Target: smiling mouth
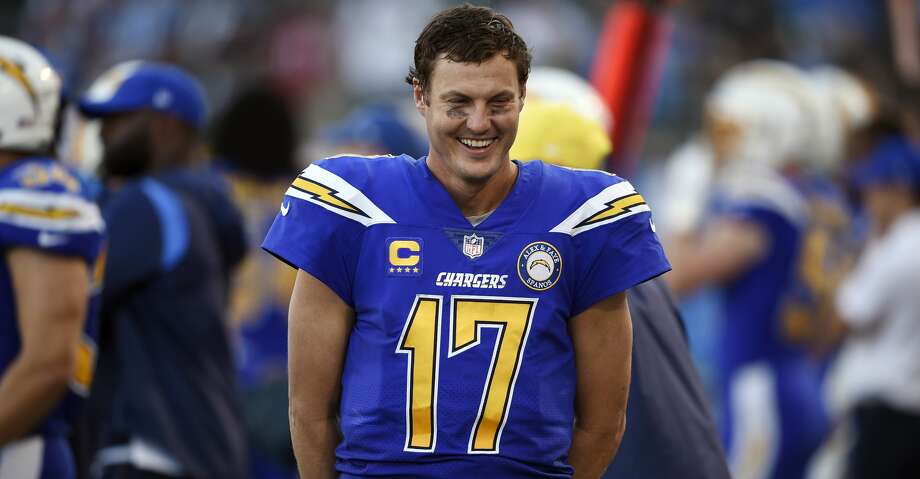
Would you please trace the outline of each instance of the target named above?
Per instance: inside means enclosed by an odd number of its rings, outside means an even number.
[[[468,148],[474,150],[485,150],[497,140],[497,136],[492,138],[483,139],[465,138],[457,138],[458,141]]]

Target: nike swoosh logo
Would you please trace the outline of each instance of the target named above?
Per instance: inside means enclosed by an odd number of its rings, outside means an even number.
[[[52,234],[45,231],[41,231],[37,238],[38,245],[44,248],[49,248],[53,247],[58,246],[67,242],[68,238],[64,237],[64,236]]]
[[[290,206],[291,205],[283,203],[280,208],[281,215],[283,216],[287,216]]]

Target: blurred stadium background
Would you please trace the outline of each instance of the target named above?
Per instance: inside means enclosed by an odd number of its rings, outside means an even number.
[[[435,11],[458,2],[427,0],[262,1],[220,0],[38,0],[1,2],[0,33],[14,35],[42,47],[55,56],[65,74],[72,92],[80,92],[107,67],[125,59],[146,58],[173,62],[187,69],[204,81],[216,116],[237,90],[254,81],[266,79],[282,91],[301,119],[301,140],[309,142],[309,132],[344,118],[352,107],[371,101],[409,98],[403,79],[416,33]],[[699,125],[701,99],[721,71],[741,61],[758,58],[779,58],[805,65],[828,62],[851,68],[869,78],[891,100],[913,97],[920,74],[915,60],[899,78],[888,6],[915,2],[870,0],[699,0],[674,3],[668,12],[670,28],[648,139],[644,144],[643,162],[652,162],[668,154]],[[613,2],[606,0],[507,0],[482,3],[507,13],[533,49],[536,65],[560,66],[585,76],[590,73],[605,15]]]
[[[44,49],[62,69],[71,98],[81,94],[92,80],[111,65],[127,59],[159,60],[178,64],[201,79],[209,95],[212,143],[221,141],[220,120],[240,94],[257,86],[281,99],[294,120],[291,132],[266,132],[265,153],[276,147],[272,142],[290,142],[298,166],[339,149],[400,150],[417,155],[425,153],[423,123],[412,107],[410,90],[404,81],[416,35],[435,12],[460,2],[429,0],[264,0],[29,0],[0,2],[0,34],[16,36]],[[899,118],[913,138],[920,138],[920,57],[917,40],[918,2],[914,0],[693,0],[682,1],[538,0],[477,1],[506,13],[533,50],[535,66],[559,67],[597,81],[611,54],[603,49],[640,41],[647,64],[638,84],[625,89],[648,102],[630,106],[629,121],[614,114],[614,170],[639,184],[653,206],[669,194],[663,176],[668,158],[702,128],[703,108],[708,92],[727,69],[742,62],[763,58],[784,60],[803,67],[834,64],[864,80],[880,108]],[[714,391],[713,350],[719,322],[713,300],[704,296],[684,303],[691,347],[705,381]],[[652,29],[628,39],[629,21],[611,16],[617,7],[638,6],[655,21]],[[69,150],[85,168],[97,161],[98,151],[82,143]],[[616,135],[623,125],[647,124],[648,128],[623,139]],[[252,298],[233,300],[237,313],[251,306]],[[619,37],[605,37],[604,32],[617,21]],[[275,209],[273,196],[262,213],[269,214]],[[252,126],[256,143],[263,131]],[[232,132],[248,131],[249,123]],[[284,285],[276,297],[284,298]]]

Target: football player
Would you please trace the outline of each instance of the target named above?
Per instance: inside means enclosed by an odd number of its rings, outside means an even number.
[[[426,158],[337,156],[313,163],[295,179],[262,246],[299,270],[291,302],[289,321],[290,410],[293,442],[302,477],[467,477],[484,473],[491,477],[599,477],[612,458],[623,433],[632,337],[624,290],[670,269],[651,224],[650,209],[631,184],[613,175],[510,160],[530,65],[529,51],[506,17],[488,8],[465,5],[443,11],[434,17],[417,39],[414,66],[408,76],[418,111],[425,119],[430,147]]]
[[[798,478],[827,431],[827,418],[820,397],[820,366],[812,361],[807,350],[784,331],[783,304],[796,285],[794,280],[811,216],[806,198],[792,180],[790,170],[800,166],[816,146],[817,108],[805,75],[791,65],[770,61],[756,61],[734,67],[724,75],[706,101],[706,133],[714,155],[712,208],[700,232],[668,246],[676,268],[666,277],[680,295],[707,283],[723,287],[722,312],[726,322],[720,333],[718,351],[722,436],[735,477]]]
[[[77,409],[89,389],[95,361],[96,299],[100,268],[97,264],[103,239],[103,219],[88,194],[88,187],[76,174],[47,155],[52,149],[61,94],[61,78],[42,54],[30,46],[12,38],[0,37],[0,479],[74,478],[74,463],[67,437]]]

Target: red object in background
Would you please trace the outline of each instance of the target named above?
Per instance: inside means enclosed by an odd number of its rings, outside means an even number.
[[[608,11],[598,43],[597,51],[592,70],[591,81],[614,116],[613,129],[610,133],[614,147],[614,154],[608,166],[609,170],[628,175],[634,171],[649,122],[650,112],[659,81],[660,70],[664,60],[671,30],[671,24],[663,7],[650,8],[637,1],[623,1],[617,3]]]
[[[327,45],[327,28],[323,22],[305,14],[297,14],[280,20],[272,32],[269,43],[270,65],[270,76],[275,84],[287,97],[297,101],[309,92],[314,85],[320,82],[329,70],[329,60],[325,52],[330,50]]]

